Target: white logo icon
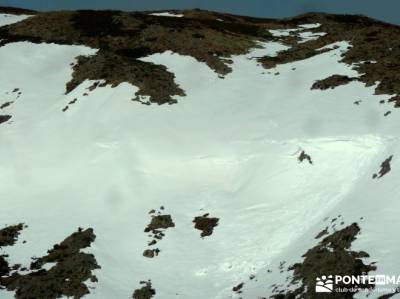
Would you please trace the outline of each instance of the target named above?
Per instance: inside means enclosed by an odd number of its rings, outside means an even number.
[[[324,276],[318,277],[316,279],[315,293],[331,293],[333,290],[333,276],[331,275],[327,276],[323,275]]]

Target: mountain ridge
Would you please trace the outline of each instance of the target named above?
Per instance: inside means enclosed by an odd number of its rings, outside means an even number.
[[[233,55],[242,54],[257,46],[258,41],[276,40],[295,47],[280,53],[276,58],[261,57],[260,60],[267,69],[277,64],[313,56],[318,53],[317,49],[341,40],[350,40],[353,49],[343,58],[344,62],[355,65],[364,60],[375,60],[375,64],[354,66],[363,75],[359,79],[369,87],[378,77],[382,80],[377,89],[377,93],[395,94],[391,100],[398,107],[400,90],[400,80],[397,63],[400,27],[362,16],[352,15],[336,15],[320,13],[310,13],[287,19],[278,20],[266,19],[255,19],[251,18],[198,10],[174,11],[181,14],[184,18],[158,16],[148,12],[128,12],[108,10],[83,10],[62,12],[41,12],[21,22],[0,29],[1,45],[11,42],[21,41],[42,42],[65,44],[79,44],[100,49],[96,57],[92,59],[81,58],[75,68],[74,77],[65,89],[67,93],[86,79],[103,80],[112,85],[127,82],[140,86],[140,90],[133,99],[139,101],[141,96],[149,96],[152,103],[176,103],[172,96],[185,94],[173,81],[173,77],[167,70],[138,61],[137,58],[169,50],[184,55],[189,55],[201,62],[205,63],[222,77],[230,72],[229,57]],[[312,32],[323,31],[327,34],[316,40],[298,44],[295,36],[273,37],[267,30],[287,29],[302,23],[316,23],[321,22],[321,28],[310,29]],[[140,75],[143,72],[158,78],[159,85],[149,81],[149,77]],[[114,74],[116,63],[124,70],[119,74]],[[97,67],[101,62],[102,68]]]

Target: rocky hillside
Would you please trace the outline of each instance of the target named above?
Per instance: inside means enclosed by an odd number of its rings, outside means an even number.
[[[400,27],[360,16],[319,14],[313,13],[285,20],[258,19],[198,10],[174,11],[179,17],[161,16],[138,12],[104,11],[86,11],[37,13],[32,17],[21,22],[0,29],[1,45],[18,41],[42,42],[75,45],[83,45],[98,49],[97,54],[90,57],[80,57],[74,67],[73,79],[66,86],[67,94],[86,79],[95,80],[104,80],[104,84],[118,85],[122,82],[128,82],[141,88],[135,96],[150,96],[150,101],[159,104],[176,102],[171,98],[175,95],[184,95],[184,91],[174,81],[174,76],[163,67],[141,61],[137,58],[157,53],[169,51],[193,57],[200,62],[206,63],[209,67],[222,76],[231,72],[229,56],[243,54],[257,46],[257,41],[279,41],[292,47],[273,58],[269,57],[258,58],[266,68],[311,57],[327,50],[320,49],[327,45],[344,40],[351,40],[351,49],[343,55],[343,62],[352,65],[362,76],[358,79],[369,86],[380,80],[376,90],[376,94],[394,94],[390,101],[399,106],[400,80],[398,58],[400,54]],[[300,43],[298,35],[274,37],[268,30],[291,28],[303,23],[320,23],[320,27],[312,29],[311,32],[323,32],[327,34],[318,39]],[[30,11],[7,8],[0,8],[0,12],[32,13]]]
[[[395,257],[398,249],[398,186],[400,163],[399,114],[394,108],[400,107],[400,27],[360,16],[311,13],[288,19],[277,20],[246,17],[200,10],[131,12],[111,11],[73,11],[39,12],[14,8],[0,7],[0,204],[0,298],[35,299],[78,298],[100,299],[119,298],[147,299],[310,298],[389,298],[398,296],[397,284],[390,284],[384,289],[372,282],[336,283],[330,294],[317,293],[316,283],[332,275],[397,275],[400,264]]]

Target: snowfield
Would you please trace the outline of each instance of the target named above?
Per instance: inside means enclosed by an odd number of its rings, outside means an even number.
[[[0,27],[3,26],[18,22],[19,22],[31,16],[27,15],[22,15],[4,14],[0,14]]]
[[[0,49],[0,103],[14,102],[0,113],[13,115],[10,121],[0,124],[0,170],[1,226],[22,222],[27,224],[15,246],[3,249],[9,256],[9,262],[29,265],[32,256],[42,256],[50,248],[80,227],[92,227],[97,237],[92,246],[85,251],[93,253],[102,269],[94,271],[99,280],[85,299],[129,298],[141,280],[151,279],[157,298],[203,299],[254,298],[271,295],[269,285],[285,279],[279,271],[267,272],[284,260],[290,264],[300,260],[303,253],[318,242],[313,237],[325,227],[326,219],[341,215],[347,224],[360,221],[362,232],[354,244],[357,249],[367,251],[377,263],[379,273],[399,274],[400,262],[389,255],[398,250],[397,232],[399,201],[399,133],[400,113],[382,116],[389,107],[378,103],[390,95],[374,95],[374,88],[355,82],[324,91],[309,89],[314,81],[336,74],[359,76],[350,66],[338,62],[350,44],[344,41],[330,51],[302,61],[280,65],[269,71],[258,65],[254,57],[273,55],[287,47],[275,42],[264,43],[249,54],[233,57],[233,72],[221,78],[204,64],[191,57],[166,52],[145,57],[141,60],[164,65],[176,76],[176,81],[187,94],[174,105],[144,105],[130,100],[138,88],[125,83],[113,88],[106,86],[87,91],[94,81],[87,81],[65,96],[65,85],[72,76],[71,64],[78,55],[92,55],[97,51],[86,47],[22,42],[7,44]],[[175,224],[156,245],[162,252],[151,260],[142,256],[150,237],[143,231],[150,220],[149,210],[162,207],[170,214]],[[220,219],[211,236],[200,238],[200,231],[194,229],[193,218],[205,214]],[[379,170],[380,163],[390,155],[394,156],[390,174],[373,181],[371,176]],[[232,287],[248,279],[251,274],[258,278],[246,284],[241,295],[232,293]],[[302,150],[311,156],[313,164],[296,159]],[[1,290],[1,298],[14,298],[14,293]],[[63,113],[63,108],[76,97],[76,103]],[[3,16],[0,25],[5,25],[10,20]],[[303,38],[319,38],[315,35],[303,34]],[[363,100],[359,106],[352,104],[357,100]],[[315,28],[308,23],[303,29]]]
[[[183,14],[177,14],[169,12],[160,12],[158,13],[151,13],[150,15],[158,16],[171,17],[183,17]]]

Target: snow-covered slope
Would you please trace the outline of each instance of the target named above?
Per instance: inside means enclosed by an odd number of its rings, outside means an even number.
[[[5,14],[0,14],[0,26],[3,26],[15,23],[23,20],[29,17],[28,15],[23,15]]]
[[[151,15],[157,16],[172,17],[183,17],[183,15],[181,14],[176,14],[169,12],[161,12],[157,13],[151,13]]]
[[[273,55],[288,47],[276,42],[267,42],[248,54],[232,57],[232,72],[222,79],[207,66],[191,57],[168,52],[145,57],[141,60],[163,65],[176,76],[175,80],[186,93],[176,105],[147,106],[130,100],[137,87],[124,83],[112,89],[110,85],[88,90],[94,82],[87,80],[66,96],[65,85],[73,75],[71,65],[79,55],[93,55],[97,50],[88,47],[24,42],[11,43],[0,47],[0,105],[9,102],[0,112],[13,117],[0,125],[0,202],[0,226],[22,223],[27,224],[15,246],[2,248],[11,264],[29,265],[32,256],[40,256],[79,227],[93,227],[97,239],[86,251],[93,253],[101,268],[95,271],[98,280],[85,298],[129,298],[141,280],[150,280],[156,292],[155,298],[250,298],[271,295],[270,285],[282,279],[280,273],[265,271],[284,261],[295,263],[307,249],[316,244],[315,235],[325,227],[326,219],[342,215],[345,223],[360,222],[362,233],[353,246],[366,251],[377,264],[380,273],[397,274],[400,264],[391,254],[397,251],[396,239],[399,203],[397,199],[400,143],[398,138],[400,114],[394,112],[386,118],[387,104],[379,104],[379,100],[388,99],[389,95],[374,95],[374,87],[355,82],[329,90],[310,90],[314,81],[334,74],[360,76],[349,66],[338,62],[342,53],[348,50],[349,42],[343,41],[329,51],[304,60],[280,65],[270,70],[264,69],[254,57]],[[165,229],[165,236],[155,246],[162,251],[151,260],[142,255],[150,238],[144,230],[150,221],[149,210],[165,208],[162,213],[171,215],[176,227]],[[211,236],[201,237],[191,220],[206,213],[220,219]],[[380,163],[393,154],[392,171],[382,178],[373,180],[372,175],[379,170]],[[252,275],[258,278],[246,284],[241,295],[235,294],[231,289]],[[312,163],[297,161],[301,151],[310,155]],[[14,298],[14,292],[0,290],[1,298]],[[303,39],[317,38],[321,35],[303,31]],[[1,26],[12,20],[3,16],[0,20]],[[316,27],[305,24],[304,29]],[[353,103],[362,100],[359,106]]]

